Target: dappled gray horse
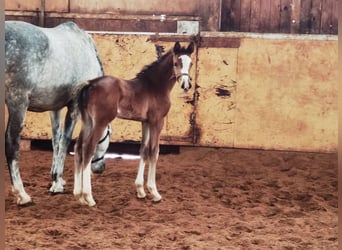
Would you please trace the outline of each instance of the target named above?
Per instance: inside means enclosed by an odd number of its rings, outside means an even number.
[[[78,83],[103,75],[103,69],[93,39],[73,22],[66,22],[54,28],[41,28],[28,23],[17,21],[5,21],[5,100],[9,114],[5,140],[5,149],[12,185],[12,190],[16,196],[18,204],[25,204],[31,202],[31,197],[25,192],[18,165],[20,136],[24,123],[26,111],[40,112],[49,111],[52,125],[53,160],[51,170],[52,180],[51,193],[63,192],[63,186],[65,182],[62,177],[66,153],[78,117],[72,98],[77,89]],[[102,133],[105,137],[103,146],[98,145],[98,151],[95,155],[104,154],[107,148],[109,139],[107,129]],[[92,169],[101,172],[104,168],[104,162],[103,158],[94,162]],[[61,122],[61,110],[65,105],[68,109],[66,115],[63,130]]]

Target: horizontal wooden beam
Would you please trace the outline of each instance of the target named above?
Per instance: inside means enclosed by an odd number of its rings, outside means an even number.
[[[161,22],[168,21],[200,21],[200,16],[189,16],[173,15],[169,16],[165,15],[122,15],[107,13],[100,13],[102,14],[94,13],[70,13],[50,12],[46,12],[45,15],[46,18],[59,18],[82,19],[101,19],[124,20],[138,20],[161,21]],[[37,16],[40,11],[14,11],[6,10],[5,13],[6,16]]]

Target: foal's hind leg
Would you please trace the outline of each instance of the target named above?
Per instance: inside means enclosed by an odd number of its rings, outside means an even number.
[[[11,179],[13,193],[17,196],[17,203],[21,205],[26,204],[32,201],[30,196],[25,192],[22,180],[20,174],[18,162],[19,158],[19,148],[20,134],[22,130],[24,122],[27,109],[26,101],[18,103],[7,103],[9,116],[5,137],[5,152]]]
[[[79,197],[81,196],[82,186],[82,170],[81,166],[82,162],[82,149],[83,139],[83,135],[82,130],[79,136],[76,141],[74,148],[75,153],[74,162],[75,166],[74,173],[74,188],[73,192],[74,196]]]
[[[54,158],[52,172],[52,176],[53,182],[50,191],[54,193],[63,192],[65,182],[62,177],[64,169],[64,164],[67,151],[69,145],[71,141],[72,134],[76,123],[76,119],[72,117],[72,111],[68,108],[65,119],[63,131],[61,133],[60,124],[60,114],[59,117],[57,112],[57,116],[52,114],[51,118],[53,129],[58,126],[60,132],[55,132],[57,137],[54,143],[57,149],[57,154],[55,159],[55,147],[54,150]],[[58,118],[55,120],[52,118]]]
[[[80,202],[85,205],[92,206],[97,205],[92,195],[91,180],[91,160],[98,142],[106,126],[94,126],[88,133],[86,125],[82,128],[81,133],[76,145],[75,150],[76,148],[77,157],[75,160],[75,178],[74,195],[79,198]],[[81,182],[81,185],[78,183]]]

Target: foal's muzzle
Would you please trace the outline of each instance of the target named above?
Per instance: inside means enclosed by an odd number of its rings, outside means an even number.
[[[185,73],[181,73],[176,76],[177,80],[181,85],[181,87],[186,93],[190,88],[191,90],[191,83],[192,79],[189,74]]]

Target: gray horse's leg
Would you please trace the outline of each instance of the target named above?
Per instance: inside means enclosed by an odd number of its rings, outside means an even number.
[[[75,118],[70,114],[72,113],[69,108],[68,110],[65,119],[64,128],[62,132],[60,132],[59,140],[58,141],[56,146],[58,149],[57,154],[55,159],[55,151],[54,154],[54,158],[52,170],[51,174],[52,176],[52,185],[50,189],[50,192],[55,193],[59,193],[64,191],[64,188],[65,182],[62,177],[64,169],[64,164],[67,151],[69,145],[71,141],[73,131],[75,127],[76,123],[76,118]],[[54,145],[54,140],[53,143]]]
[[[110,143],[110,137],[112,133],[111,125],[109,124],[105,130],[104,131],[101,138],[96,147],[91,163],[91,169],[93,173],[102,173],[105,169],[106,166],[104,157]]]
[[[62,132],[61,125],[61,110],[57,110],[59,111],[52,111],[48,113],[50,113],[50,117],[52,129],[52,139],[53,157],[51,169],[51,175],[52,179],[54,179],[53,176],[55,175],[53,174],[57,172],[58,165],[57,167],[58,161],[59,148],[59,144],[61,137]]]
[[[17,103],[8,105],[8,111],[9,115],[5,138],[5,152],[12,184],[12,192],[16,195],[17,199],[17,203],[21,205],[27,203],[32,202],[31,197],[25,192],[22,180],[20,174],[18,161],[19,159],[19,150],[20,134],[22,130],[24,124],[25,116],[27,109],[27,102]]]

